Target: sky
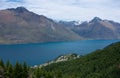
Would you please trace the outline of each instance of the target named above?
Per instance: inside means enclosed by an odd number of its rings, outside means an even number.
[[[0,0],[0,10],[10,8],[14,8],[22,6],[26,8],[31,11],[40,15],[44,15],[55,20],[74,21],[72,20],[79,21],[89,21],[95,17],[99,17],[103,19],[113,20],[117,22],[120,22],[120,0]]]

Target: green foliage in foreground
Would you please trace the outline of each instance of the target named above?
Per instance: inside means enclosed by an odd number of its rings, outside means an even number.
[[[0,61],[0,78],[27,78],[29,76],[28,71],[29,73],[29,68],[26,63],[21,64],[17,62],[15,62],[17,63],[13,66],[8,60],[5,65],[4,63],[1,59]]]
[[[1,60],[0,61],[0,78],[62,78],[62,74],[61,73],[63,72],[56,70],[58,71],[56,71],[51,72],[50,70],[50,72],[46,70],[44,70],[41,68],[29,68],[27,64],[25,63],[21,64],[17,62],[15,63],[17,64],[13,65],[8,61],[5,63]]]
[[[77,59],[63,62],[55,63],[52,64],[48,66],[41,68],[30,68],[25,64],[27,63],[21,64],[20,64],[17,62],[14,66],[10,64],[9,60],[5,65],[4,63],[1,59],[0,62],[0,78],[120,78],[120,42],[109,45],[102,50],[98,50],[92,53]]]
[[[32,69],[32,73],[30,74],[32,74],[32,78],[62,78],[62,72],[58,70],[56,71],[49,71],[39,68],[35,68],[37,69]]]

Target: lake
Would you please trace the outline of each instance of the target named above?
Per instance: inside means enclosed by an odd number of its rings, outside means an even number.
[[[7,45],[0,45],[0,59],[1,57],[4,61],[9,60],[14,64],[16,61],[23,62],[25,61],[26,62],[30,65],[38,65],[46,62],[55,58],[60,55],[65,54],[72,53],[76,53],[82,55],[84,55],[92,52],[98,49],[101,49],[110,44],[115,42],[120,41],[120,40],[80,40],[82,41],[78,41],[64,42],[53,42],[43,43],[27,44],[23,44]]]

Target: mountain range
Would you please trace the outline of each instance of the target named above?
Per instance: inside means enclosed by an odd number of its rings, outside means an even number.
[[[25,43],[32,43],[45,42],[62,41],[68,41],[86,39],[120,39],[120,33],[119,28],[120,30],[120,24],[116,22],[107,20],[103,20],[97,17],[88,22],[84,22],[80,23],[75,21],[65,22],[67,21],[61,21],[57,22],[51,19],[46,17],[46,16],[36,14],[30,11],[23,7],[19,7],[15,8],[11,8],[3,10],[0,10],[0,43],[3,44],[8,44]]]
[[[78,34],[85,39],[120,39],[120,30],[119,32],[120,28],[120,23],[115,22],[110,20],[103,20],[98,17],[93,18],[91,21],[88,22],[88,21],[83,22],[79,24],[79,21],[78,23],[74,21],[68,22],[63,22],[65,21],[59,22],[60,23],[68,28],[69,28],[73,31]]]

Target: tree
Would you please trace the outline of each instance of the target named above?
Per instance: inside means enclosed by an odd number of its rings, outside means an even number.
[[[26,63],[24,61],[22,68],[22,75],[23,77],[21,78],[27,78],[28,77],[28,73],[29,69]]]
[[[13,78],[21,78],[22,74],[22,68],[21,64],[18,63],[20,62],[16,62],[14,69],[14,73]]]
[[[13,69],[12,65],[8,60],[5,66],[5,70],[4,74],[6,78],[12,78],[13,74]]]

